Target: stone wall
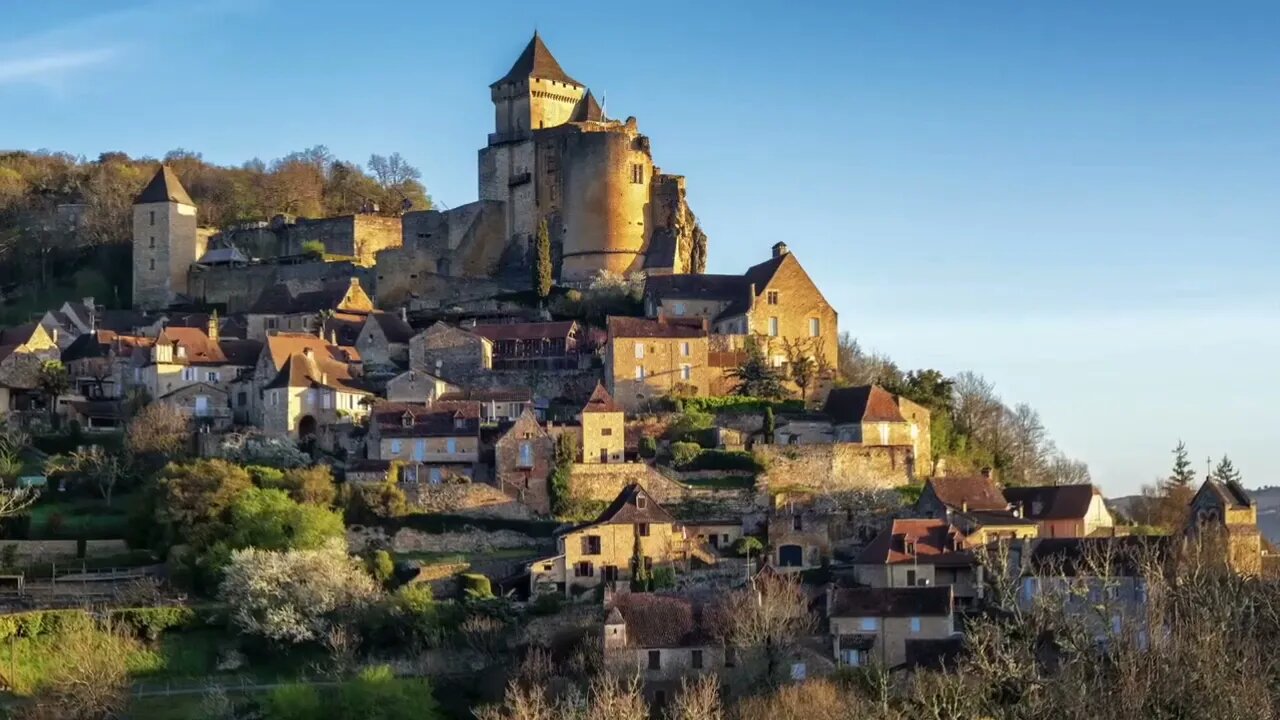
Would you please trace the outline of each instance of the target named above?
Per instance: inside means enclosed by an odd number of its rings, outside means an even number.
[[[421,512],[515,519],[531,519],[534,513],[530,508],[490,485],[482,483],[442,483],[437,485],[425,484],[406,488],[406,496]]]
[[[517,548],[550,549],[552,543],[510,530],[499,530],[493,531],[473,530],[439,533],[427,533],[409,528],[402,528],[391,535],[382,527],[353,525],[347,528],[347,537],[350,550],[355,553],[376,549],[386,549],[393,552],[424,552],[483,553],[497,550]]]
[[[264,263],[238,267],[222,266],[203,267],[192,266],[188,277],[189,293],[198,302],[225,307],[227,314],[245,312],[251,307],[263,290],[280,282],[291,281],[298,283],[300,290],[318,290],[328,281],[356,277],[364,289],[376,288],[376,273],[371,269],[362,267],[346,261],[329,263],[317,261],[293,264]]]
[[[615,499],[619,492],[629,484],[638,483],[659,503],[678,502],[685,494],[685,487],[669,479],[645,463],[632,463],[598,464],[576,464],[571,467],[570,490],[572,496],[580,500],[587,500],[609,502]]]
[[[77,562],[77,552],[78,540],[13,540],[11,541],[0,541],[0,550],[9,545],[15,547],[18,560],[26,562],[66,562],[70,568]],[[86,557],[92,558],[127,553],[128,547],[124,540],[86,540]]]
[[[550,501],[548,489],[548,478],[553,471],[554,452],[556,442],[542,427],[531,412],[527,411],[520,416],[509,430],[494,443],[495,482],[504,493],[508,493],[536,512],[545,514],[550,512]],[[528,443],[528,454],[522,454],[521,446]]]
[[[886,489],[905,485],[913,481],[910,447],[865,446],[859,443],[834,443],[822,445],[755,445],[754,452],[766,462],[767,469],[762,477],[771,491],[789,487],[825,491],[877,488]]]

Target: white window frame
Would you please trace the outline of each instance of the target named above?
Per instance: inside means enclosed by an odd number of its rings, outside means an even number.
[[[634,345],[634,355],[635,359],[645,359],[645,348],[644,343],[640,342],[636,342]]]
[[[194,368],[188,367],[183,369],[182,377],[184,381],[193,382],[198,380],[198,371]]]
[[[681,342],[681,356],[686,357],[691,357],[691,344],[687,341]]]
[[[635,379],[642,382],[645,378],[645,372],[643,366],[637,366],[635,369]]]
[[[692,381],[692,366],[689,364],[682,364],[680,367],[681,377],[682,381]]]
[[[208,371],[206,375],[206,382],[220,382],[220,376],[219,372],[215,371]]]
[[[820,319],[812,316],[809,320],[809,333],[810,337],[819,337],[821,333],[821,326]]]
[[[331,391],[321,390],[316,391],[320,394],[321,405],[322,409],[331,409],[333,402]]]
[[[532,451],[532,443],[529,441],[523,441],[519,443],[518,458],[518,466],[524,468],[528,468],[533,466]]]
[[[779,336],[779,318],[776,316],[770,316],[768,322],[768,333],[770,337],[775,337]]]

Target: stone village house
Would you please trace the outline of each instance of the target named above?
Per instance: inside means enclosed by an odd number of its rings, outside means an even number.
[[[343,423],[350,425],[368,413],[367,400],[373,394],[360,383],[351,363],[339,361],[306,345],[300,353],[292,354],[272,380],[263,387],[263,430],[269,433],[287,436],[295,440],[305,440],[316,436],[321,431]]]
[[[373,407],[366,448],[371,460],[398,461],[402,464],[401,482],[408,484],[438,484],[452,477],[476,479],[480,454],[480,426],[479,403],[472,401],[438,401],[428,404],[382,402]]]
[[[875,663],[889,670],[906,664],[920,643],[935,643],[959,635],[954,620],[951,586],[887,588],[829,588],[827,599],[827,610],[833,655],[840,664],[857,667]]]
[[[715,379],[722,375],[722,370],[709,367],[708,325],[705,318],[681,318],[661,317],[652,320],[640,318],[610,316],[607,320],[608,337],[605,355],[605,373],[608,390],[621,406],[632,410],[646,402],[680,390],[693,394],[706,395]]]
[[[548,483],[553,467],[556,440],[539,422],[531,409],[525,409],[515,421],[494,443],[494,483],[502,491],[528,506],[538,513],[548,515],[551,511]]]
[[[1039,537],[1053,538],[1072,537],[1087,537],[1099,532],[1108,532],[1116,524],[1100,491],[1091,484],[1070,485],[1010,487],[1003,490],[1004,496],[1012,508],[1026,520],[1037,523]]]

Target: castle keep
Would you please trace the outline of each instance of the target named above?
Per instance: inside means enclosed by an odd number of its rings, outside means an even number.
[[[653,161],[648,138],[639,132],[635,117],[623,121],[608,119],[587,86],[567,75],[536,33],[509,71],[490,86],[496,124],[479,156],[479,201],[446,211],[409,212],[403,217],[404,245],[379,254],[379,300],[402,301],[425,275],[523,279],[539,223],[547,222],[559,281],[566,284],[585,283],[601,272],[662,274],[700,272],[705,268],[707,239],[686,203],[684,177],[662,173]]]

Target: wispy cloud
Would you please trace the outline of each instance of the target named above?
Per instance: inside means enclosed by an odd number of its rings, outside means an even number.
[[[56,51],[24,57],[16,57],[8,59],[0,59],[0,85],[20,83],[54,84],[61,80],[69,73],[106,63],[118,55],[117,48],[104,47],[99,49],[76,51]]]

